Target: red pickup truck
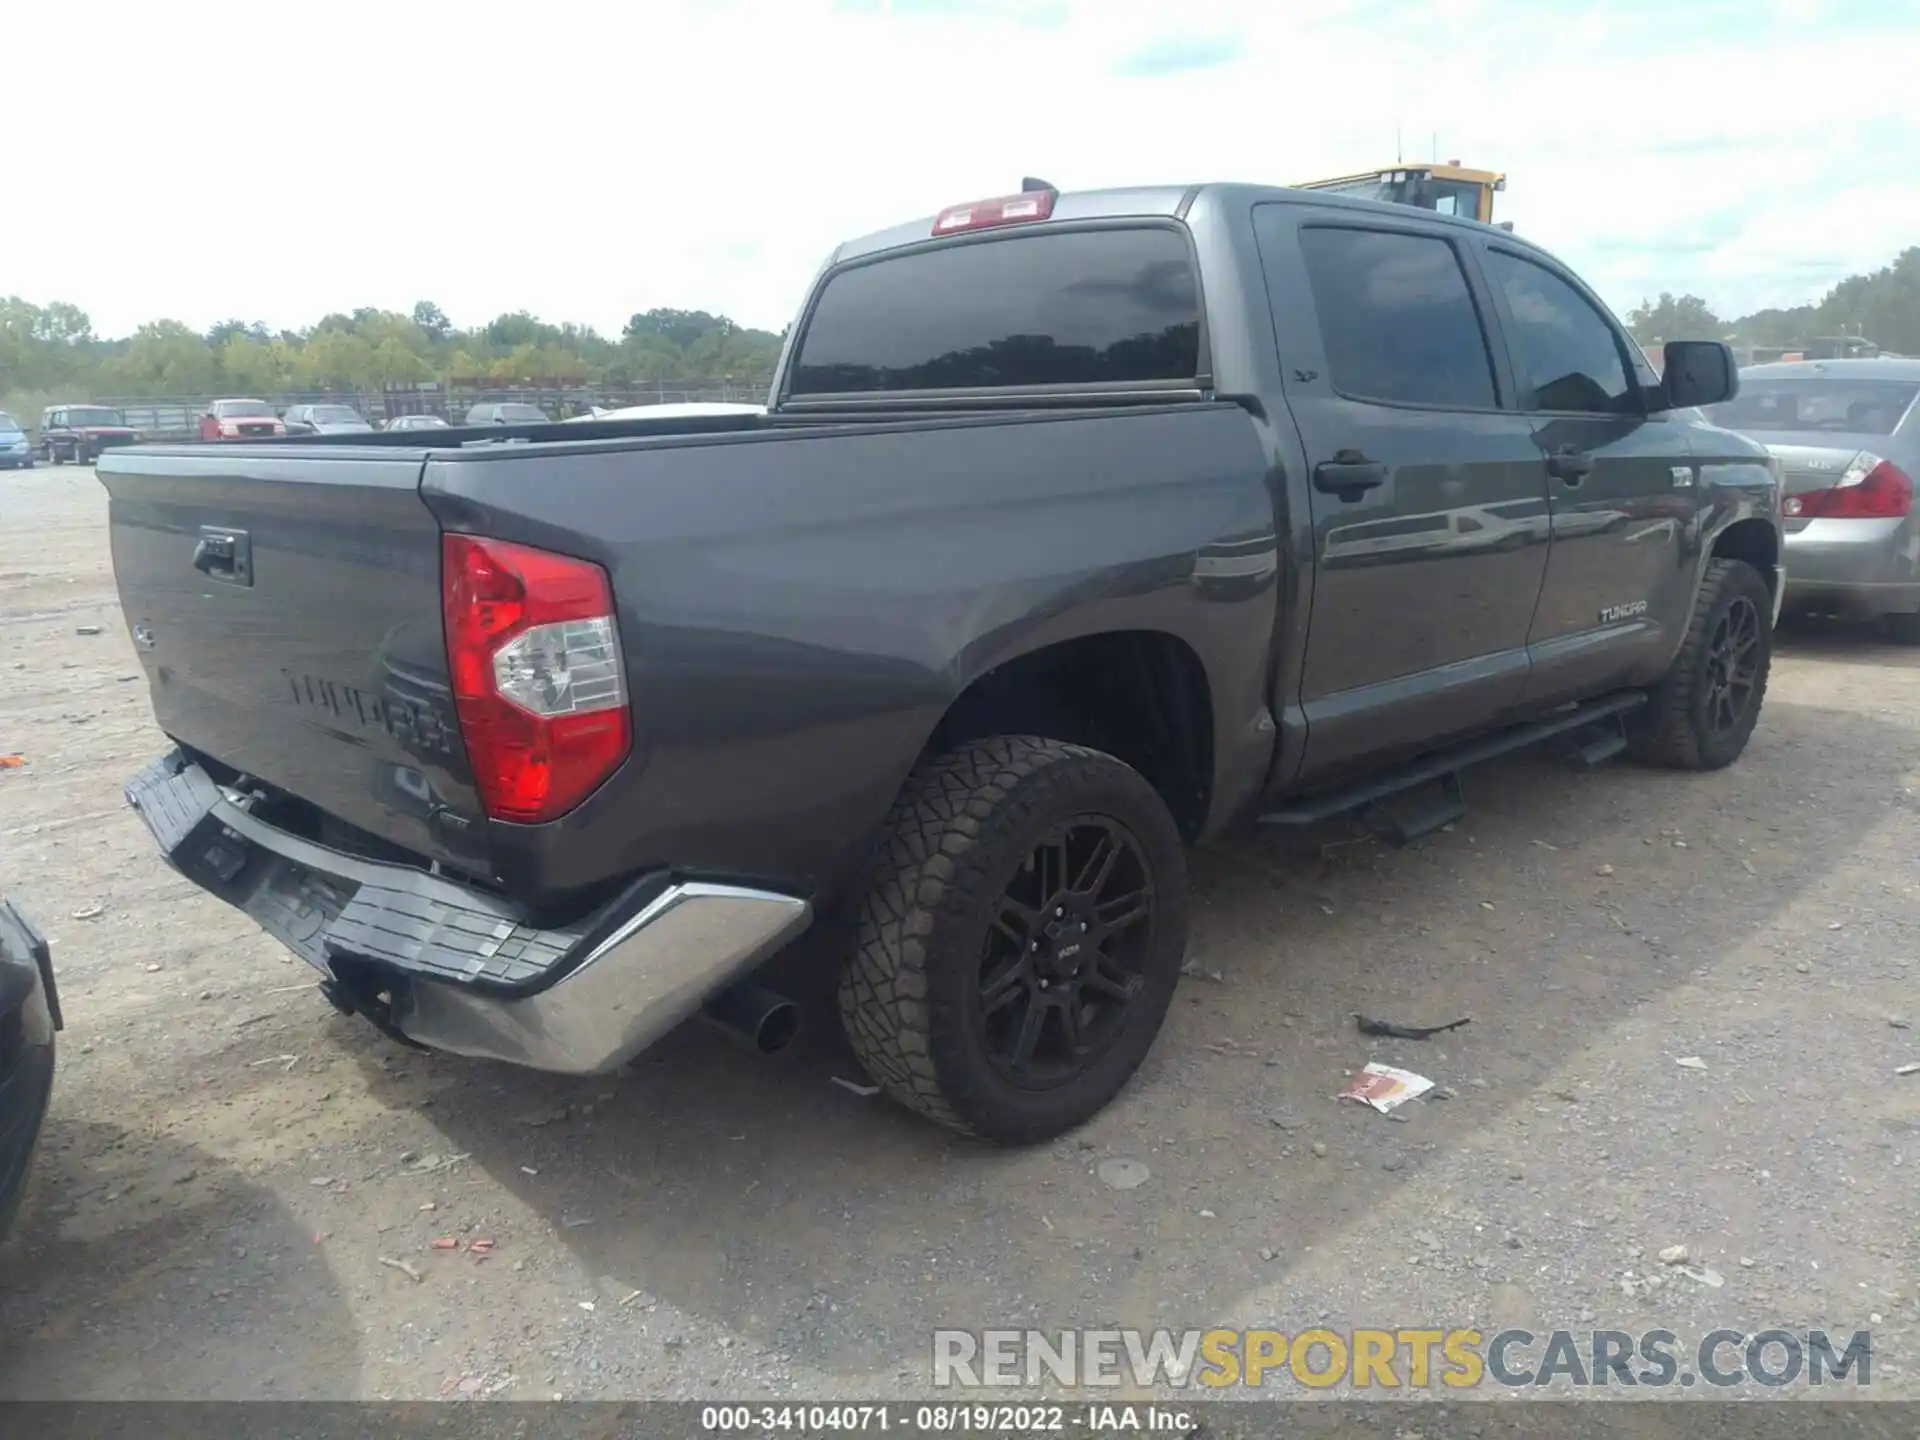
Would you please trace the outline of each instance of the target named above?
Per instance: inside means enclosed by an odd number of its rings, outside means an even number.
[[[199,438],[208,441],[246,440],[287,434],[286,426],[267,402],[255,399],[234,398],[214,400],[199,418]]]

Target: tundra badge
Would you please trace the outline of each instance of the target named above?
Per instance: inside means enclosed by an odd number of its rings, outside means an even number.
[[[1647,601],[1643,599],[1604,608],[1599,613],[1600,624],[1610,624],[1644,614],[1648,607]]]

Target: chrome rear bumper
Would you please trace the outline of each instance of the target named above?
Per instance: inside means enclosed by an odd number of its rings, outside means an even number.
[[[654,874],[641,877],[621,896],[567,928],[543,928],[505,899],[419,869],[346,854],[282,830],[234,802],[203,770],[176,749],[135,777],[126,791],[171,865],[213,895],[242,910],[325,977],[330,997],[421,1046],[563,1073],[592,1074],[617,1069],[804,930],[812,917],[808,901],[791,895]]]
[[[504,999],[436,981],[416,981],[396,1001],[392,1019],[403,1035],[431,1048],[561,1073],[594,1074],[618,1068],[695,1012],[707,997],[742,976],[805,928],[811,915],[808,902],[790,896],[722,885],[676,884],[649,903],[550,988],[522,998]]]

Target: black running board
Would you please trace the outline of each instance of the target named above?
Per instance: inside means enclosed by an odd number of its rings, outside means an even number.
[[[1352,787],[1309,797],[1258,817],[1259,824],[1300,828],[1360,810],[1367,826],[1389,842],[1402,844],[1456,822],[1465,813],[1460,773],[1470,767],[1583,730],[1605,726],[1568,756],[1580,768],[1592,768],[1625,749],[1623,716],[1646,703],[1647,694],[1636,691],[1616,694],[1435,753],[1370,778]],[[1386,812],[1381,802],[1436,781],[1443,789],[1436,803],[1409,815]]]

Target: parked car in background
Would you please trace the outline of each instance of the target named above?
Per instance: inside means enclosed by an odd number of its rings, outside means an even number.
[[[518,402],[483,402],[469,408],[464,422],[470,426],[551,423],[552,417],[539,406]]]
[[[57,465],[62,463],[91,464],[107,449],[138,442],[141,435],[127,424],[125,416],[119,410],[103,406],[68,404],[45,408],[42,415],[40,447],[49,463]]]
[[[49,947],[26,917],[11,902],[0,898],[0,1237],[5,1235],[19,1211],[51,1092],[55,1053],[55,1034],[62,1025]]]
[[[1767,445],[1782,467],[1786,578],[1784,613],[1820,612],[1882,622],[1892,639],[1920,645],[1920,526],[1914,514],[1914,476],[1920,476],[1920,360],[1883,357],[1774,363],[1744,369],[1737,397],[1709,412],[1714,423],[1746,433]]]
[[[390,432],[428,430],[433,429],[450,428],[448,422],[438,415],[426,414],[412,414],[395,417],[386,424],[386,430]]]
[[[9,413],[0,411],[0,465],[9,468],[31,468],[34,462],[34,455],[32,445],[26,434],[15,418]]]
[[[289,407],[282,417],[288,434],[329,434],[372,433],[374,428],[366,418],[350,406],[336,403],[300,404]]]
[[[199,418],[199,437],[203,440],[217,441],[265,438],[288,433],[286,425],[266,401],[247,398],[216,399]]]
[[[765,405],[725,402],[682,402],[614,408],[594,407],[586,414],[569,417],[567,423],[614,420],[703,418],[744,415],[762,415],[766,413]]]

